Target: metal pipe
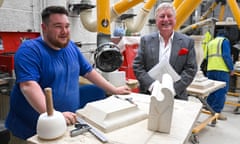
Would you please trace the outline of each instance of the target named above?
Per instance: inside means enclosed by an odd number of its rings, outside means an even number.
[[[143,10],[145,9],[140,9],[139,13],[137,14],[136,18],[129,18],[125,20],[125,25],[128,31],[132,33],[134,33],[138,32],[142,29],[144,25],[147,20],[149,12],[145,11]]]
[[[99,46],[101,44],[106,43],[111,41],[110,23],[110,0],[97,0],[97,46]]]
[[[237,24],[239,29],[240,29],[240,14],[239,16],[240,10],[238,4],[236,1],[237,0],[227,0],[229,6],[231,10],[235,20]]]
[[[218,21],[224,21],[224,17],[225,9],[225,5],[221,5],[218,19],[220,20]]]
[[[92,15],[93,12],[92,9],[88,9],[86,10],[85,10],[81,12],[80,13],[80,17],[82,24],[86,30],[90,31],[91,32],[96,32],[97,30],[97,19],[92,17],[93,13]]]
[[[130,8],[140,3],[141,2],[143,2],[143,0],[122,0],[120,1],[115,4],[114,3],[113,9],[115,12],[115,13],[119,15],[120,14],[126,11]]]
[[[110,4],[109,0],[97,0],[97,30],[99,33],[108,34],[110,35],[110,11],[109,7],[110,9]]]
[[[121,65],[123,61],[122,54],[121,56],[120,49],[115,44],[111,42],[110,23],[110,0],[97,0],[97,48],[94,55],[95,63],[97,68],[104,72],[111,72],[117,70]]]
[[[126,27],[128,31],[133,33],[138,32],[141,30],[146,22],[150,11],[156,2],[156,0],[148,0],[145,4],[142,9],[140,9],[139,13],[138,13],[136,18],[134,19],[135,18],[126,19],[125,21]]]
[[[113,21],[119,16],[126,11],[133,7],[141,2],[143,2],[143,0],[130,0],[132,1],[126,0],[122,0],[114,4],[114,6],[112,6],[110,12],[111,10],[110,14],[112,15],[110,15],[111,23]]]
[[[201,16],[200,20],[202,20],[206,19],[209,14],[213,12],[213,11],[217,5],[218,3],[217,2],[213,2],[206,12]]]
[[[143,0],[130,0],[132,1],[126,0],[121,0],[113,5],[110,9],[110,23],[115,20],[118,16],[134,6],[140,3],[141,2],[143,2]],[[80,18],[83,25],[85,29],[86,29],[91,32],[96,32],[97,30],[97,22],[96,18],[92,18],[93,13],[92,9],[88,9],[80,12]],[[105,11],[104,8],[103,11]],[[98,5],[97,6],[98,8]]]
[[[176,10],[176,24],[174,28],[176,30],[178,30],[180,27],[192,13],[195,9],[202,1],[203,0],[184,0]]]
[[[140,12],[137,16],[136,20],[134,21],[130,19],[126,21],[128,29],[132,32],[137,32],[141,30],[145,23],[147,19],[148,14],[151,9],[156,2],[156,0],[148,0],[140,11]],[[129,9],[143,1],[144,0],[130,0],[132,1],[126,0],[121,0],[113,5],[110,9],[110,23],[116,19],[116,18]],[[88,9],[81,12],[80,13],[80,18],[84,28],[91,32],[96,32],[98,27],[97,20],[93,18],[92,17],[92,9]],[[101,11],[105,11],[106,7]],[[99,1],[99,4],[103,5],[104,3],[101,4]],[[100,11],[96,12],[99,13]],[[98,8],[98,3],[97,6]]]
[[[203,20],[188,26],[178,31],[181,33],[185,33],[191,30],[193,30],[206,25],[214,25],[217,20],[218,19],[213,18],[210,18]]]

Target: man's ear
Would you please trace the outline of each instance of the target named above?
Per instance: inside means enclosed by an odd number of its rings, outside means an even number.
[[[42,30],[45,31],[47,26],[45,25],[47,24],[42,23],[41,26]]]

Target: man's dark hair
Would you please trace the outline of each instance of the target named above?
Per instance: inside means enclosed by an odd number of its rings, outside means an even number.
[[[50,6],[48,7],[47,7],[43,10],[41,15],[42,17],[42,22],[44,23],[48,23],[50,15],[53,14],[64,14],[68,16],[68,12],[65,7],[61,6]]]

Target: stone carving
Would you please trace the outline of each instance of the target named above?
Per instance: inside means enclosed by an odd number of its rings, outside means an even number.
[[[149,113],[148,124],[148,128],[149,130],[161,132],[166,133],[170,133],[171,124],[172,120],[173,107],[174,101],[173,78],[168,74],[164,74],[162,78],[162,83],[156,84],[153,88],[152,94],[151,95],[151,99]]]
[[[200,35],[192,35],[191,37],[193,38],[195,43],[194,47],[195,49],[196,57],[198,68],[197,74],[196,75],[193,81],[189,87],[196,88],[207,88],[212,86],[215,84],[212,81],[208,80],[208,78],[203,75],[203,73],[200,68],[202,62],[204,58],[204,52],[202,47],[202,43],[204,38],[204,36]]]
[[[130,125],[147,118],[147,113],[139,109],[138,105],[133,102],[131,95],[123,95],[125,96],[118,95],[114,95],[102,100],[87,103],[85,107],[84,108],[77,111],[78,116],[79,116],[85,120],[90,124],[102,131],[106,133],[113,131],[126,126]]]

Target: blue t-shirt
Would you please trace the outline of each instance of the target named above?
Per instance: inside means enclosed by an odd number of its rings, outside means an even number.
[[[48,87],[52,88],[53,101],[54,109],[61,112],[65,111],[69,111],[74,112],[78,109],[80,104],[79,95],[79,75],[83,76],[84,75],[92,70],[92,67],[89,63],[83,56],[77,47],[71,40],[66,47],[59,50],[55,50],[51,48],[40,37],[35,39],[23,42],[14,57],[14,65],[16,76],[16,83],[12,91],[10,98],[10,110],[8,116],[6,120],[6,127],[16,136],[25,139],[35,134],[36,132],[36,126],[39,113],[34,110],[26,100],[21,91],[19,85],[19,83],[32,80],[38,82],[42,89]]]

